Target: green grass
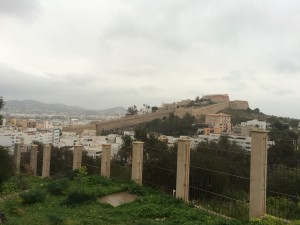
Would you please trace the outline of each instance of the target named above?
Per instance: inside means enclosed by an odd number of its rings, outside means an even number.
[[[141,187],[131,182],[125,183],[121,183],[117,181],[109,180],[99,176],[89,176],[78,179],[68,180],[65,191],[53,194],[49,189],[53,183],[57,184],[58,180],[43,179],[28,177],[28,182],[32,189],[30,191],[38,190],[46,193],[46,197],[43,202],[38,202],[31,204],[24,204],[18,194],[9,199],[0,202],[0,211],[5,212],[7,220],[7,225],[18,224],[27,225],[51,225],[55,224],[59,225],[100,224],[112,224],[116,225],[120,224],[155,225],[173,225],[177,224],[190,225],[239,225],[243,224],[256,225],[262,225],[285,224],[269,218],[261,221],[242,222],[234,220],[227,220],[214,216],[195,208],[188,206],[181,201],[172,197],[149,188]],[[106,204],[100,203],[98,200],[86,198],[87,201],[81,201],[83,197],[81,196],[80,201],[69,204],[63,204],[74,192],[83,194],[88,193],[93,195],[97,199],[102,196],[127,190],[138,195],[138,199],[131,203],[127,203],[116,207]]]

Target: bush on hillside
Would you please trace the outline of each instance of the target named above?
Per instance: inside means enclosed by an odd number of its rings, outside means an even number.
[[[71,192],[67,195],[67,197],[61,204],[63,205],[72,206],[76,204],[87,202],[94,202],[96,200],[96,196],[95,193],[87,191],[80,190],[76,190]]]
[[[20,193],[19,195],[21,198],[24,204],[33,204],[39,202],[44,202],[44,201],[46,197],[46,193],[42,191],[38,190],[32,190],[32,191]]]
[[[51,193],[51,194],[58,195],[64,195],[68,189],[69,185],[68,180],[64,179],[62,180],[58,180],[48,184],[47,189],[47,191]]]

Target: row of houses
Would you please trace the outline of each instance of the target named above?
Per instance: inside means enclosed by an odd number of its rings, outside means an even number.
[[[26,146],[31,144],[36,141],[46,144],[52,144],[58,147],[82,145],[89,155],[96,157],[100,155],[102,151],[102,145],[109,143],[112,145],[112,155],[117,154],[118,151],[122,143],[122,135],[110,134],[106,136],[97,136],[95,130],[85,130],[81,133],[77,134],[74,132],[61,132],[60,128],[54,128],[52,124],[47,121],[40,122],[36,122],[28,120],[13,121],[8,122],[16,126],[9,126],[3,127],[0,131],[0,145],[10,148],[16,143],[21,143]],[[234,142],[246,150],[251,151],[251,130],[256,129],[266,130],[268,124],[264,121],[253,120],[241,123],[240,125],[232,126],[231,121],[231,116],[223,113],[218,114],[210,114],[206,115],[205,123],[205,127],[198,129],[198,135],[192,138],[191,139],[194,146],[199,142],[218,141],[222,135],[226,135],[230,141]],[[172,145],[176,142],[178,138],[162,135],[160,138],[165,141],[170,145]],[[129,135],[133,138],[134,134],[133,132],[125,132],[123,133]],[[21,130],[19,129],[20,124],[23,124]],[[269,141],[268,145],[273,145],[273,143]]]

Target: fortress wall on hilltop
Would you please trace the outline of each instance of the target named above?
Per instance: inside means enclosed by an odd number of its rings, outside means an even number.
[[[75,125],[64,127],[62,131],[65,132],[76,132],[76,134],[80,134],[83,133],[84,130],[96,130],[96,125],[94,124],[90,124],[92,125]]]
[[[168,117],[171,112],[174,112],[174,110],[165,110],[163,111],[159,111],[157,112],[140,115],[129,116],[119,119],[96,123],[96,128],[97,134],[101,134],[103,130],[110,130],[120,128],[124,128],[129,127],[154,120],[155,119],[161,119],[165,117]]]
[[[229,108],[229,102],[221,102],[223,103],[219,103],[211,105],[205,107],[197,108],[181,108],[175,109],[175,115],[181,118],[187,113],[188,113],[196,117],[197,119],[200,115],[204,115],[216,113],[224,109]]]
[[[170,113],[174,113],[177,116],[181,118],[187,113],[198,118],[202,115],[212,114],[220,111],[227,108],[237,109],[241,109],[246,110],[249,106],[247,101],[237,100],[236,101],[224,102],[219,103],[203,107],[197,108],[180,108],[158,111],[159,112],[150,113],[142,115],[137,115],[124,117],[119,119],[102,122],[94,122],[94,124],[88,125],[78,125],[70,126],[63,128],[63,131],[68,132],[75,132],[79,134],[88,129],[91,130],[96,130],[97,134],[101,134],[105,130],[111,130],[121,128],[125,128],[134,126],[143,123],[149,122],[155,119],[161,119],[165,117],[168,117]]]
[[[134,126],[142,123],[149,122],[155,119],[161,119],[165,117],[168,117],[170,113],[174,112],[174,114],[181,118],[187,113],[189,113],[194,116],[198,117],[203,114],[208,114],[215,113],[221,110],[229,107],[229,102],[222,102],[224,103],[219,103],[197,109],[193,108],[179,108],[167,110],[141,115],[128,116],[120,119],[102,122],[96,123],[96,126],[97,134],[101,134],[103,130],[109,130]]]
[[[155,119],[161,119],[165,117],[168,117],[170,113],[174,112],[175,115],[181,118],[187,113],[188,113],[198,118],[202,115],[204,115],[216,113],[227,108],[240,109],[248,109],[248,101],[237,101],[233,101],[229,102],[227,101],[203,107],[197,108],[179,108],[160,111],[154,113],[150,113],[142,115],[137,115],[124,117],[119,119],[102,122],[96,122],[96,128],[97,134],[101,134],[105,130],[110,130],[114,129],[131,127],[139,124],[149,122]]]

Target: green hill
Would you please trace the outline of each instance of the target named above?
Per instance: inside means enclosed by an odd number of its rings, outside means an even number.
[[[286,223],[272,219],[266,218],[261,221],[253,221],[249,222],[245,221],[228,220],[209,214],[170,196],[146,187],[142,187],[130,182],[125,183],[108,179],[98,176],[91,176],[79,175],[71,180],[67,179],[43,179],[36,177],[24,177],[21,182],[32,189],[19,195],[13,195],[3,201],[3,193],[0,202],[0,211],[5,213],[6,221],[7,225],[17,224],[28,225],[72,224],[76,225],[83,224],[115,224],[113,225],[121,224],[158,225],[162,224],[169,225],[181,224],[190,225],[198,224],[205,225],[240,225],[244,224],[255,225],[264,225],[273,224],[282,225]],[[133,202],[114,207],[108,204],[100,203],[98,199],[102,196],[123,191],[127,191],[138,196]],[[15,178],[4,190],[6,193],[20,190],[11,188],[21,181]]]

